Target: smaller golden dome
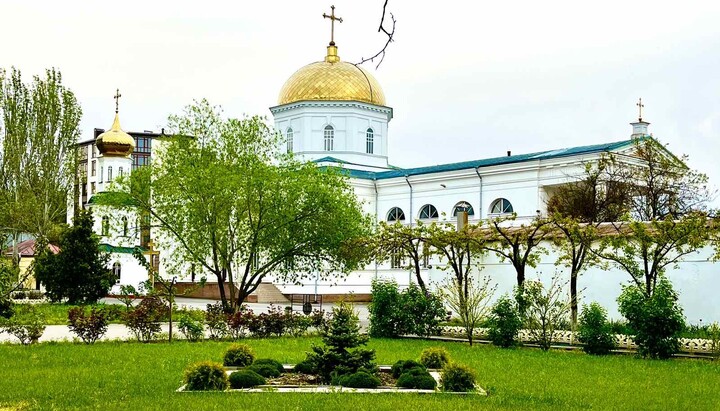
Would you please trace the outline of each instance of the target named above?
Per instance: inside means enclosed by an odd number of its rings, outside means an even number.
[[[119,116],[117,112],[116,113],[114,121],[110,129],[98,136],[95,143],[100,153],[105,156],[116,156],[129,157],[135,149],[135,143],[134,138],[120,128]]]
[[[332,43],[327,48],[328,52],[324,61],[312,63],[301,68],[292,75],[286,82],[280,92],[277,104],[282,105],[300,101],[314,100],[327,101],[358,101],[382,106],[386,104],[383,91],[376,79],[367,71],[356,65],[342,61],[337,54],[337,47]]]

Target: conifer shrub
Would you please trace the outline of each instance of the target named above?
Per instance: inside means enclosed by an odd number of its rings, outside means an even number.
[[[435,390],[437,386],[437,382],[426,369],[417,367],[404,371],[398,379],[396,385],[399,387],[406,388],[430,390]]]
[[[424,365],[414,360],[400,360],[393,364],[391,368],[391,373],[394,378],[397,378],[406,371],[413,368],[418,368],[425,369]]]
[[[252,348],[245,344],[232,344],[227,350],[224,355],[223,364],[226,366],[245,367],[253,363],[255,356]]]
[[[365,371],[359,371],[354,373],[346,375],[340,376],[337,380],[337,385],[340,385],[344,387],[355,388],[376,388],[380,386],[381,382],[379,378]]]
[[[268,364],[254,364],[247,367],[247,369],[253,371],[262,376],[266,378],[275,378],[280,376],[281,374],[276,368]]]
[[[522,326],[522,322],[516,302],[507,296],[502,296],[492,308],[488,325],[489,327],[488,337],[493,344],[500,347],[507,348],[517,345],[518,341],[518,333]]]
[[[467,392],[475,390],[475,376],[473,371],[468,367],[464,365],[454,363],[450,363],[444,367],[442,371],[440,384],[443,391],[454,392]]]
[[[235,371],[229,375],[229,383],[231,388],[235,389],[250,388],[260,385],[264,385],[266,382],[265,378],[259,374],[249,369]]]
[[[252,365],[266,365],[271,367],[275,369],[280,373],[284,373],[284,366],[279,362],[273,359],[265,358],[261,359],[257,359],[253,361]]]
[[[220,390],[225,390],[228,385],[228,378],[222,365],[218,363],[209,361],[205,361],[192,364],[186,369],[184,378],[187,390],[199,391]]]
[[[297,373],[308,374],[315,374],[317,371],[316,367],[312,362],[305,360],[303,360],[295,365],[293,369],[293,371]]]
[[[420,363],[427,368],[434,369],[440,369],[444,367],[449,361],[449,352],[443,347],[430,347],[422,351],[420,359]]]
[[[93,306],[88,314],[83,307],[73,307],[68,310],[68,328],[80,338],[85,344],[91,344],[95,342],[106,333],[108,326],[108,320],[103,309]]]
[[[589,354],[596,355],[607,355],[615,346],[615,341],[611,331],[610,325],[607,320],[606,310],[596,302],[592,302],[589,306],[584,306],[580,316],[578,330],[578,340],[584,344],[583,351]]]

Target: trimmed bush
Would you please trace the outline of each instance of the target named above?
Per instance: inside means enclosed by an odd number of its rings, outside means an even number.
[[[430,390],[435,390],[437,386],[437,381],[432,377],[428,371],[422,368],[417,367],[406,371],[398,378],[396,385],[403,388],[421,389]]]
[[[231,388],[235,389],[250,388],[260,385],[264,385],[266,381],[264,377],[253,371],[248,369],[236,371],[230,374],[229,379],[229,383]]]
[[[293,371],[297,373],[308,374],[314,374],[317,372],[316,367],[312,362],[305,360],[298,363],[294,366]]]
[[[225,353],[223,363],[226,366],[245,367],[253,363],[255,356],[252,348],[245,344],[232,344]]]
[[[502,296],[492,308],[489,324],[489,331],[488,336],[493,345],[505,348],[511,347],[517,345],[518,341],[518,332],[522,325],[517,303],[507,296]]]
[[[414,360],[398,360],[391,368],[391,373],[394,378],[398,378],[402,374],[408,370],[414,368],[418,368],[425,369],[424,365]]]
[[[250,370],[266,378],[275,378],[280,376],[281,374],[277,369],[271,365],[267,364],[254,364],[247,367],[247,370]]]
[[[106,332],[108,327],[108,320],[102,308],[92,307],[88,314],[83,307],[74,307],[69,309],[68,314],[68,326],[70,330],[81,338],[84,343],[89,344],[93,343],[103,336]]]
[[[359,371],[349,375],[345,375],[338,378],[338,384],[344,387],[355,388],[377,388],[381,383],[380,379],[377,377],[364,371]]]
[[[440,369],[444,367],[449,361],[449,353],[445,348],[441,347],[431,347],[422,351],[420,359],[420,363],[427,368],[436,369]]]
[[[268,365],[276,369],[279,373],[283,373],[284,369],[283,365],[279,362],[273,359],[264,358],[262,359],[257,359],[251,364],[254,365]]]
[[[185,381],[187,390],[201,391],[216,390],[225,390],[228,385],[228,378],[222,365],[215,362],[205,361],[190,365],[185,371]]]
[[[615,341],[611,333],[610,325],[608,324],[606,310],[595,301],[588,306],[584,306],[579,320],[578,335],[578,340],[584,344],[583,349],[586,353],[594,355],[604,355],[609,353],[615,346]]]
[[[452,363],[447,365],[442,371],[440,384],[443,391],[456,392],[464,392],[473,391],[475,388],[475,376],[472,370],[468,366]]]

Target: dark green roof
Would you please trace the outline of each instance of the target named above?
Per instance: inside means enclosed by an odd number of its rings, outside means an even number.
[[[99,245],[99,249],[104,252],[117,253],[132,254],[135,249],[137,248],[144,252],[148,249],[144,247],[122,247],[110,245],[111,244],[102,243]]]
[[[614,142],[559,149],[516,155],[444,164],[422,167],[381,171],[356,170],[347,168],[343,170],[349,177],[364,179],[385,179],[442,172],[486,167],[530,161],[546,160],[563,157],[606,152],[620,149],[633,144],[636,140],[631,139]],[[325,162],[346,163],[332,157],[325,157],[314,161],[319,162]]]

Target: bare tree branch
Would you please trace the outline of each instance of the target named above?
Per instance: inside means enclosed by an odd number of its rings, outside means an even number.
[[[381,17],[381,21],[379,26],[378,31],[383,33],[387,36],[387,40],[385,44],[380,51],[371,57],[367,58],[361,58],[360,62],[356,63],[357,66],[369,61],[373,63],[376,58],[380,57],[380,60],[376,66],[376,70],[383,61],[386,53],[386,50],[390,43],[394,41],[394,36],[396,24],[396,20],[393,14],[387,12],[387,5],[389,0],[385,0],[383,7],[383,12]],[[384,26],[384,23],[386,18],[386,14],[389,14],[389,17],[392,23],[392,26],[389,32]]]

